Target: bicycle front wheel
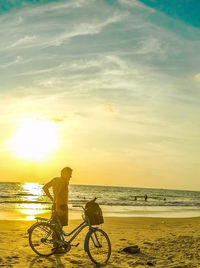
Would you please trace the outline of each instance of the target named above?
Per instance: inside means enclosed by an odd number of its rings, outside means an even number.
[[[89,258],[96,264],[106,264],[108,261],[110,257],[111,253],[111,244],[108,236],[103,230],[96,228],[97,229],[93,228],[95,229],[90,230],[87,236],[86,245],[85,249],[88,254]]]
[[[50,225],[50,224],[41,222],[36,224],[30,229],[29,234],[29,243],[31,247],[34,252],[41,256],[49,256],[53,254],[55,254],[54,253],[58,247],[57,241],[58,239],[58,235],[54,228]]]

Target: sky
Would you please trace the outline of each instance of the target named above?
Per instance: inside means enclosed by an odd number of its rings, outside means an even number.
[[[155,0],[59,0],[55,1],[39,0],[3,0],[0,4],[0,156],[0,181],[35,181],[43,183],[58,175],[64,166],[71,166],[73,170],[72,184],[113,185],[158,188],[200,190],[200,118],[200,16],[199,12],[200,4],[198,0],[167,0],[163,1]],[[46,151],[41,152],[44,146]]]

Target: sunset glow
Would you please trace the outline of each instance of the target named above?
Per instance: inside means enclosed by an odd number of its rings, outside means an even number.
[[[57,145],[57,138],[54,124],[51,122],[32,119],[26,119],[16,131],[13,140],[12,138],[12,143],[13,149],[17,156],[28,159],[35,160],[41,160],[47,157],[56,149]]]
[[[0,89],[0,169],[3,181],[40,182],[44,183],[50,178],[57,176],[65,165],[72,167],[74,171],[72,182],[76,184],[133,186],[138,187],[184,189],[200,189],[200,180],[198,134],[200,130],[199,118],[200,96],[199,40],[200,34],[199,1],[119,0],[91,0],[33,0],[13,1],[0,1],[1,25],[0,33],[3,37],[0,47],[1,62],[0,67],[1,80]]]

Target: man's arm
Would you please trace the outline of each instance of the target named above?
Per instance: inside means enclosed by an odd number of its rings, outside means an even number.
[[[53,186],[53,180],[51,180],[51,181],[44,185],[43,188],[43,189],[45,193],[51,200],[53,203],[53,198],[49,191],[49,188]]]

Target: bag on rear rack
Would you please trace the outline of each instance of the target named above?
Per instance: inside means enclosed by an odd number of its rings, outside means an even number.
[[[85,216],[88,218],[91,225],[98,225],[104,223],[104,221],[102,211],[100,207],[96,202],[92,201],[91,201],[87,203],[86,202],[85,209]]]

